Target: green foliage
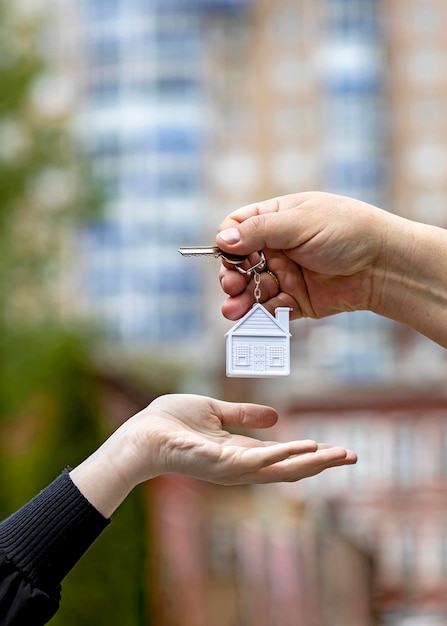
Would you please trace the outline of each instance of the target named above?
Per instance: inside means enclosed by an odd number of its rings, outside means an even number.
[[[98,418],[97,390],[89,371],[89,357],[81,340],[74,334],[49,322],[40,326],[17,330],[0,342],[0,388],[7,392],[1,394],[0,423],[0,513],[2,518],[19,507],[58,475],[67,465],[74,466],[86,457],[104,438],[105,434]],[[121,626],[143,624],[144,597],[145,537],[145,506],[141,492],[135,491],[115,514],[111,525],[63,583],[63,598],[60,610],[51,623],[67,626],[82,624],[95,626],[99,623]]]
[[[15,488],[9,496],[8,507],[16,508],[52,479],[67,465],[77,463],[90,453],[103,437],[97,416],[96,391],[88,374],[88,360],[79,337],[49,321],[44,324],[9,329],[8,334],[2,335],[0,342],[0,413],[2,434],[0,468],[7,484],[14,484]],[[1,510],[2,515],[8,511]]]
[[[91,359],[96,337],[60,313],[65,308],[60,296],[68,240],[74,229],[96,214],[100,203],[86,164],[80,159],[66,119],[50,119],[33,102],[34,89],[43,71],[48,71],[39,54],[34,25],[14,14],[14,3],[0,0],[0,347],[0,516],[5,517],[26,502],[68,466],[74,466],[92,452],[106,435],[98,408],[98,390],[91,373]],[[129,626],[143,623],[144,509],[141,494],[135,492],[116,514],[112,524],[64,582],[62,607],[52,623],[67,626],[97,624]]]

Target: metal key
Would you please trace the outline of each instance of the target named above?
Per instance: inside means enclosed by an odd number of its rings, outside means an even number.
[[[241,266],[243,262],[248,258],[244,255],[237,255],[224,252],[218,246],[197,246],[195,247],[185,247],[179,248],[179,252],[184,256],[212,256],[216,258],[220,257],[225,261],[235,266],[236,270],[243,274],[251,275],[266,268],[266,259],[263,252],[259,251],[260,260],[251,267],[247,269],[243,269]]]
[[[231,264],[237,265],[243,263],[247,257],[243,255],[237,255],[224,252],[219,247],[215,246],[196,246],[194,247],[183,247],[178,250],[183,256],[211,256],[217,258],[221,257],[224,260]]]

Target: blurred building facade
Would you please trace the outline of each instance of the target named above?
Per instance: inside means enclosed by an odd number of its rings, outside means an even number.
[[[242,204],[292,192],[318,189],[354,196],[413,219],[447,227],[446,47],[447,5],[440,0],[251,0],[85,0],[73,4],[54,1],[77,33],[69,64],[79,85],[77,130],[106,190],[106,219],[84,234],[79,267],[83,279],[82,304],[87,312],[104,320],[112,337],[129,346],[192,353],[204,377],[224,370],[224,334],[230,325],[221,318],[216,260],[185,259],[176,253],[179,246],[212,243],[217,225],[228,212]],[[277,382],[229,381],[221,386],[227,399],[265,400],[290,412],[278,431],[278,439],[313,438],[354,448],[361,458],[357,467],[339,468],[289,488],[220,493],[179,478],[161,481],[155,524],[160,541],[157,565],[161,583],[154,601],[163,625],[207,624],[291,624],[339,626],[439,626],[446,623],[447,544],[446,457],[445,351],[407,328],[360,311],[319,321],[301,320],[293,323],[291,377]],[[385,396],[398,386],[402,394],[391,401],[365,401],[358,392],[372,387]]]
[[[292,439],[307,436],[322,441],[334,441],[357,452],[360,459],[354,469],[347,467],[327,472],[310,480],[280,487],[284,494],[299,501],[319,499],[330,502],[341,533],[348,536],[361,550],[373,556],[374,568],[372,589],[374,613],[381,620],[377,623],[401,626],[408,624],[441,626],[447,622],[447,402],[445,395],[405,393],[393,395],[328,398],[324,401],[305,403],[290,407],[290,412],[282,418],[279,428],[281,438]]]
[[[189,479],[168,476],[158,480],[151,494],[154,500],[153,521],[159,541],[154,565],[158,580],[156,608],[159,626],[194,626],[207,623],[270,626],[445,626],[447,615],[447,399],[429,394],[386,395],[302,401],[282,415],[273,437],[282,441],[310,437],[320,441],[334,441],[359,453],[357,466],[337,468],[297,483],[256,487],[218,488]]]
[[[221,22],[220,50],[216,51],[217,72],[212,91],[220,125],[215,135],[213,193],[222,216],[239,205],[287,193],[317,189],[356,197],[396,213],[442,226],[445,222],[446,181],[439,174],[439,156],[446,147],[443,117],[425,114],[430,108],[442,111],[446,93],[442,71],[430,78],[422,68],[426,62],[432,75],[433,58],[439,67],[445,57],[445,46],[439,36],[430,37],[445,21],[446,7],[441,1],[391,3],[379,0],[275,1],[252,2],[249,28],[240,28],[237,48],[233,43],[234,27]],[[280,388],[286,396],[292,387],[313,392],[352,385],[380,386],[442,384],[447,369],[444,351],[418,334],[367,312],[354,312],[317,321],[305,319],[293,325],[291,385]],[[418,51],[420,75],[418,80],[409,70],[412,52]],[[417,174],[407,166],[408,159],[417,160],[419,153],[426,166]],[[420,120],[407,123],[410,110]],[[431,166],[422,154],[435,161]]]
[[[183,259],[177,252],[178,246],[213,242],[217,225],[230,210],[245,203],[302,190],[319,189],[354,196],[403,215],[443,225],[446,182],[442,179],[445,132],[442,111],[446,92],[442,69],[444,50],[441,27],[446,9],[440,0],[388,3],[382,0],[265,1],[235,0],[172,0],[165,2],[88,0],[75,5],[79,37],[78,49],[81,95],[77,128],[87,152],[92,158],[106,194],[106,218],[84,234],[82,260],[82,302],[87,312],[103,321],[111,337],[134,349],[152,348],[177,355],[187,352],[199,369],[204,360],[206,373],[219,371],[224,358],[223,336],[229,325],[220,316],[221,293],[217,282],[218,260]],[[343,385],[429,384],[442,381],[447,367],[443,351],[421,336],[368,312],[355,312],[318,321],[304,320],[293,327],[291,386],[285,381],[283,395],[293,386],[307,391]]]
[[[144,0],[103,2],[99,0],[78,3],[78,19],[81,24],[81,47],[84,60],[84,96],[79,123],[81,138],[94,163],[106,193],[106,218],[84,235],[86,310],[103,319],[113,338],[135,348],[141,345],[185,350],[193,343],[195,353],[206,334],[207,315],[206,298],[207,267],[199,264],[188,264],[177,252],[178,247],[204,241],[205,179],[209,138],[209,110],[206,93],[207,40],[202,26],[210,12],[236,19],[245,2],[220,0],[149,2]]]
[[[220,488],[186,478],[164,477],[156,480],[151,492],[154,504],[153,524],[159,540],[150,571],[157,574],[148,578],[157,582],[149,588],[156,623],[160,626],[200,626],[212,623],[216,626],[242,625],[275,626],[376,626],[373,601],[373,561],[370,554],[345,535],[323,510],[296,501],[279,498],[276,490],[261,493],[248,487]]]

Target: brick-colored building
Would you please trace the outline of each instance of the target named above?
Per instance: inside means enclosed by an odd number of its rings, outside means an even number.
[[[156,481],[153,497],[153,519],[158,548],[153,564],[160,584],[155,596],[162,626],[196,626],[200,624],[275,626],[371,626],[417,624],[423,626],[445,626],[447,613],[447,397],[409,394],[377,397],[354,396],[350,398],[333,397],[324,401],[301,401],[283,413],[271,437],[280,440],[313,438],[353,448],[359,455],[358,465],[332,469],[299,483],[253,487],[218,487],[179,477],[165,477]]]
[[[375,564],[373,586],[374,606],[379,615],[388,615],[391,624],[405,624],[404,617],[433,616],[437,625],[446,624],[447,614],[447,396],[407,393],[400,395],[387,395],[339,397],[311,403],[300,402],[282,417],[278,429],[282,439],[311,437],[321,441],[328,441],[354,449],[360,457],[356,466],[331,470],[311,479],[281,487],[284,496],[304,500],[329,500],[342,532],[371,554]]]
[[[153,509],[152,528],[155,532],[156,549],[150,564],[150,590],[154,615],[158,626],[237,626],[241,625],[272,626],[375,626],[373,607],[373,562],[370,553],[340,531],[335,519],[331,522],[326,512],[293,500],[283,499],[279,491],[268,487],[217,487],[193,480],[170,476],[157,479],[151,490]]]

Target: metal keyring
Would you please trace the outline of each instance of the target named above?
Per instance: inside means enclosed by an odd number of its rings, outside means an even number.
[[[242,268],[239,264],[235,264],[235,266],[236,270],[245,275],[250,275],[257,272],[258,270],[261,271],[266,267],[266,260],[265,255],[262,250],[258,252],[260,259],[258,263],[246,270]]]

